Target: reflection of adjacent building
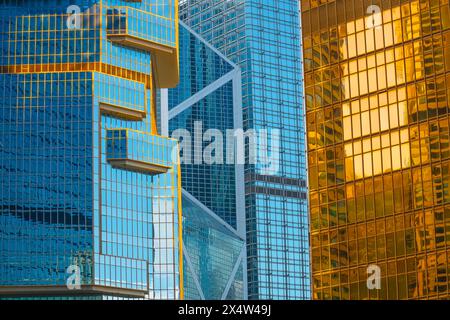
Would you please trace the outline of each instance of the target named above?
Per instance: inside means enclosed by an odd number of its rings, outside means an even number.
[[[249,300],[297,300],[310,298],[310,269],[308,231],[308,219],[306,155],[306,142],[304,136],[304,116],[301,53],[298,49],[301,43],[297,0],[270,1],[238,0],[219,1],[201,0],[180,0],[180,19],[242,69],[242,108],[244,129],[265,130],[280,130],[280,169],[270,175],[264,165],[255,165],[249,164],[245,166],[245,189],[240,195],[245,194],[247,255],[248,293]]]
[[[143,0],[117,7],[117,1],[70,1],[82,8],[79,27],[68,29],[67,2],[55,1],[27,0],[3,2],[0,8],[0,134],[1,145],[0,160],[0,298],[65,299],[178,299],[183,297],[181,241],[181,188],[179,166],[171,156],[178,142],[159,135],[157,128],[156,94],[159,88],[174,86],[178,81],[178,9],[174,0]],[[79,284],[81,290],[70,290]]]
[[[196,126],[200,123],[204,134],[209,130],[217,130],[225,136],[227,131],[242,127],[241,70],[191,29],[180,21],[180,82],[178,86],[164,94],[162,110],[166,111],[168,115],[160,117],[169,121],[161,126],[174,138],[180,130],[190,135],[191,141],[186,141],[180,136],[180,153],[182,157],[183,215],[183,242],[185,298],[189,300],[195,299],[218,300],[241,300],[247,298],[246,253],[245,240],[245,206],[242,194],[244,187],[244,174],[242,166],[223,163],[209,164],[195,161],[199,151],[193,146]],[[201,153],[213,141],[203,141]]]
[[[312,262],[314,299],[422,299],[448,297],[447,262],[447,231],[449,227],[450,179],[449,129],[448,114],[450,79],[450,17],[448,4],[440,5],[439,1],[409,1],[391,7],[378,1],[350,1],[348,7],[340,1],[301,1],[304,45],[307,124],[310,181]],[[366,289],[367,267],[372,264],[380,265],[382,272],[382,289],[373,291]],[[381,25],[372,26],[369,17],[364,16],[367,7],[372,4],[381,6]]]
[[[184,283],[186,300],[241,300],[246,298],[245,265],[245,242],[241,235],[213,212],[184,190],[183,205]]]

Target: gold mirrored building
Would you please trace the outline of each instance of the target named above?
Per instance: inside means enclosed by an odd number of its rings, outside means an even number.
[[[301,0],[305,77],[310,195],[312,285],[314,299],[449,299],[450,215],[450,147],[449,142],[450,62],[450,10],[448,0]],[[368,290],[368,266],[380,267],[381,289]]]

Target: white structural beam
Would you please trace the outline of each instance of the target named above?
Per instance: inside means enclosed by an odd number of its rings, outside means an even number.
[[[224,85],[228,82],[232,80],[237,70],[232,70],[200,91],[190,97],[169,111],[169,121],[175,117],[192,106],[206,97],[210,94],[218,89]]]
[[[246,245],[244,244],[240,254],[234,267],[229,279],[226,287],[222,295],[221,300],[226,300],[232,284],[236,277],[237,272],[239,268],[245,261],[244,259],[246,255]],[[243,290],[245,290],[246,289],[244,285]],[[245,270],[243,268],[243,274]]]
[[[192,277],[202,300],[205,300],[205,297],[196,273],[195,273],[192,262],[184,244],[183,242],[183,255],[190,271]]]

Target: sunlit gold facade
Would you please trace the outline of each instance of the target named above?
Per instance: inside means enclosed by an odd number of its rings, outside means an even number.
[[[314,299],[449,299],[450,185],[449,105],[450,99],[450,13],[448,0],[301,0],[307,122],[310,199],[312,279]],[[381,289],[368,289],[368,266],[378,266],[381,271]]]

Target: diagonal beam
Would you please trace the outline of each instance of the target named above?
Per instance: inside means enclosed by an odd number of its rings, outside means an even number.
[[[185,259],[189,269],[191,273],[191,275],[200,294],[202,300],[206,300],[197,275],[194,271],[193,265],[189,255],[187,251],[185,245],[184,247],[184,242],[182,242],[183,251],[183,255]]]
[[[195,197],[187,191],[184,189],[182,189],[182,195],[189,199],[191,201],[199,207],[206,213],[214,219],[221,225],[223,226],[236,236],[239,239],[244,241],[245,239],[232,227],[211,210],[207,207]]]

